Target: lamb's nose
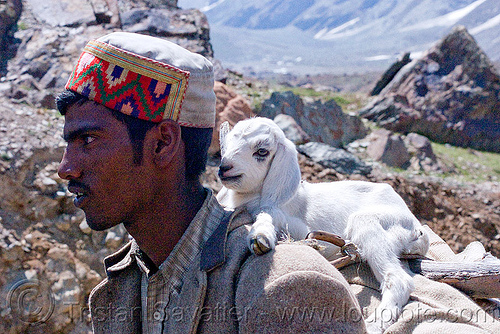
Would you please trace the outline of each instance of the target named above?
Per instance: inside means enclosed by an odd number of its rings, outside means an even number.
[[[233,168],[233,166],[225,164],[221,164],[219,168],[218,174],[220,178],[221,177],[224,175],[225,171],[226,172]]]

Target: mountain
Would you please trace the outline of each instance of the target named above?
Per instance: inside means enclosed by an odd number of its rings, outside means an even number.
[[[211,28],[211,39],[216,57],[226,66],[243,71],[286,73],[291,72],[315,73],[320,72],[348,73],[378,70],[384,70],[404,52],[410,52],[416,57],[451,31],[453,26],[464,25],[491,59],[496,62],[500,62],[500,0],[420,0],[257,0],[178,0],[178,6],[185,8],[197,7],[207,15]]]

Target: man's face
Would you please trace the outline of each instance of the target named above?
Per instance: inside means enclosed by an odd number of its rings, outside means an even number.
[[[60,177],[69,181],[68,190],[77,195],[74,204],[85,212],[87,221],[90,227],[95,230],[103,230],[119,224],[132,222],[141,209],[145,209],[149,187],[145,184],[148,178],[146,162],[140,165],[133,165],[133,149],[128,134],[126,126],[115,118],[109,110],[103,106],[92,102],[86,102],[81,105],[76,104],[68,108],[65,118],[64,137],[67,142],[67,146],[58,171]]]

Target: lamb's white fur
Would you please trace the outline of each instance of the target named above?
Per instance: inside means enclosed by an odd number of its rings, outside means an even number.
[[[410,211],[401,197],[387,184],[356,181],[347,181],[313,184],[302,181],[295,146],[274,122],[263,117],[238,122],[230,132],[228,123],[221,125],[221,151],[222,157],[219,175],[224,186],[218,195],[218,199],[225,207],[234,208],[245,206],[255,217],[248,241],[250,249],[257,253],[273,248],[277,240],[277,233],[284,232],[296,240],[305,238],[308,232],[315,230],[325,230],[339,235],[357,245],[363,260],[367,261],[381,285],[382,299],[379,307],[366,321],[369,332],[380,333],[393,323],[407,302],[414,287],[412,278],[398,258],[401,254],[425,254],[429,244],[428,237],[420,223]]]

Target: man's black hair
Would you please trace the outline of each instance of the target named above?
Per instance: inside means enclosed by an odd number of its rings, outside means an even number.
[[[205,169],[206,165],[208,149],[210,145],[212,134],[212,128],[194,128],[181,126],[181,137],[185,145],[185,159],[186,179],[191,181],[198,180]],[[116,119],[126,125],[129,137],[133,146],[134,158],[134,163],[139,165],[142,161],[144,139],[147,132],[158,124],[139,119],[108,108]],[[63,115],[65,115],[69,107],[75,104],[81,105],[90,99],[78,93],[67,90],[56,96],[56,105],[59,112]]]

